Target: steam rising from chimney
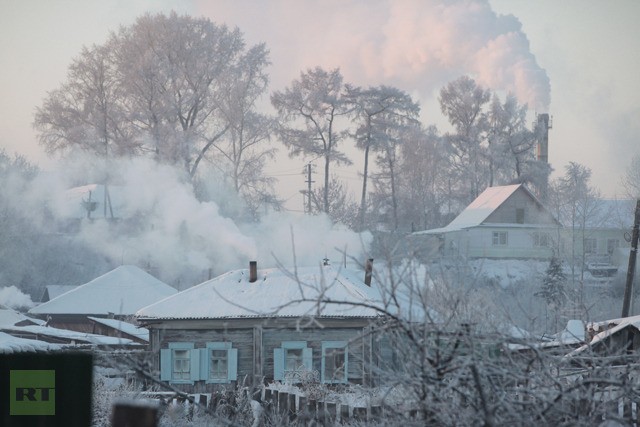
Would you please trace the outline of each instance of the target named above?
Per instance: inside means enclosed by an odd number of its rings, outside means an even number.
[[[109,174],[119,179],[108,188],[117,207],[114,213],[118,219],[117,226],[103,220],[86,221],[86,213],[76,220],[80,222],[79,233],[68,236],[85,244],[115,265],[128,264],[151,265],[155,275],[165,282],[182,289],[244,265],[250,260],[261,259],[272,267],[280,263],[288,267],[293,266],[294,258],[299,266],[317,264],[317,252],[326,253],[329,258],[341,259],[344,250],[356,257],[365,252],[371,239],[370,234],[359,234],[333,224],[327,217],[272,213],[262,218],[261,222],[245,224],[234,222],[214,201],[202,202],[195,197],[193,190],[180,171],[147,159],[130,159],[110,162]],[[68,167],[62,167],[64,175],[47,177],[36,185],[16,195],[16,205],[23,209],[25,218],[35,217],[34,212],[40,212],[45,199],[56,220],[68,221],[72,213],[79,210],[79,199],[69,200],[65,191],[78,183],[99,182],[104,175],[104,160],[83,157],[73,159]],[[227,206],[240,203],[233,192],[220,187],[210,189],[209,193],[213,199]],[[208,179],[202,181],[218,183],[223,179]]]

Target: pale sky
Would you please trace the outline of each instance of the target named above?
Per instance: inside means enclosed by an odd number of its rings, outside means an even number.
[[[35,107],[41,104],[47,92],[58,87],[65,78],[68,65],[84,45],[104,43],[110,31],[131,23],[142,13],[174,10],[240,28],[249,44],[265,42],[271,53],[271,91],[284,88],[307,67],[341,68],[345,81],[358,85],[395,85],[421,102],[423,122],[445,128],[439,108],[436,95],[443,85],[465,73],[496,90],[515,92],[522,103],[528,103],[532,112],[548,112],[554,117],[550,137],[549,159],[558,176],[569,161],[580,162],[593,170],[593,183],[607,198],[622,194],[620,180],[633,155],[640,153],[640,27],[636,22],[640,14],[639,0],[596,1],[592,0],[470,0],[466,1],[406,0],[272,0],[268,1],[228,0],[117,0],[0,0],[0,145],[10,153],[21,153],[45,169],[56,167],[38,145],[32,123]],[[304,160],[295,158],[272,173],[301,170]],[[288,198],[297,186],[281,189],[281,195]],[[355,180],[358,172],[354,168],[350,179]]]

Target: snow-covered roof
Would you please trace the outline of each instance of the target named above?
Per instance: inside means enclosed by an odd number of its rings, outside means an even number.
[[[135,326],[133,324],[116,319],[109,319],[93,317],[87,317],[91,320],[127,334],[138,338],[142,340],[149,341],[149,330],[145,328]]]
[[[37,325],[29,325],[27,326],[10,326],[0,328],[5,332],[19,334],[27,334],[37,336],[46,336],[65,340],[74,341],[78,343],[87,343],[95,345],[113,346],[114,345],[139,345],[139,344],[127,338],[113,337],[88,333]]]
[[[89,282],[51,300],[31,309],[29,313],[38,315],[53,314],[60,314],[107,315],[111,314],[120,315],[132,315],[139,309],[169,296],[176,294],[177,290],[161,281],[135,266],[123,265]]]
[[[45,289],[45,293],[43,293],[43,297],[42,299],[44,303],[45,295],[48,301],[76,288],[78,285],[48,285]]]
[[[0,354],[8,354],[22,352],[45,352],[53,350],[57,350],[61,348],[61,345],[49,343],[46,342],[16,337],[0,331]]]
[[[523,185],[518,184],[514,185],[488,187],[447,226],[439,229],[427,230],[413,234],[429,234],[460,230],[466,228],[477,226],[481,224],[519,188]]]
[[[640,331],[640,316],[633,316],[628,318],[616,319],[613,321],[605,321],[607,322],[614,323],[619,320],[619,323],[615,326],[609,329],[604,330],[594,336],[590,342],[578,348],[567,355],[566,357],[570,357],[576,355],[601,342],[608,337],[628,327],[633,327]],[[605,322],[600,322],[601,326],[605,324]]]
[[[514,185],[500,186],[490,187],[486,189],[470,204],[449,224],[445,227],[434,229],[421,231],[413,233],[413,235],[428,234],[437,234],[465,229],[483,225],[486,219],[521,187],[538,205],[543,206],[534,195],[522,184],[516,184]],[[536,225],[531,224],[527,224],[522,227],[531,227]]]
[[[0,306],[0,327],[5,326],[12,326],[19,322],[27,320],[33,320],[22,314],[12,309],[7,308],[3,306]]]
[[[295,276],[278,268],[259,270],[257,282],[249,283],[249,269],[232,271],[141,309],[135,315],[141,319],[209,319],[263,317],[292,317],[311,316],[334,317],[375,317],[379,313],[373,308],[363,306],[379,304],[382,298],[375,287],[370,287],[363,283],[364,273],[335,268],[330,266],[299,268],[295,272]],[[333,301],[338,303],[327,303]]]

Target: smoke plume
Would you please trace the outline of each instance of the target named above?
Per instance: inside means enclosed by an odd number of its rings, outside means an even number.
[[[550,82],[545,70],[538,65],[519,20],[513,15],[497,15],[486,0],[410,0],[396,1],[328,0],[304,1],[280,0],[253,4],[251,8],[238,8],[230,3],[201,1],[196,3],[200,12],[216,21],[239,26],[251,41],[264,41],[271,51],[273,65],[272,79],[275,89],[287,85],[305,68],[320,66],[327,68],[339,67],[348,82],[359,85],[393,84],[406,91],[417,91],[422,100],[430,99],[435,91],[464,74],[468,74],[482,85],[495,90],[515,93],[520,102],[540,111],[547,111],[550,100]]]

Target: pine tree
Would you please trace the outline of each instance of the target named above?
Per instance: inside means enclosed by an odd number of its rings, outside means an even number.
[[[546,300],[547,304],[556,309],[564,305],[567,299],[565,287],[566,281],[566,276],[563,271],[561,261],[554,255],[551,259],[545,274],[541,288],[535,295],[543,298]]]

